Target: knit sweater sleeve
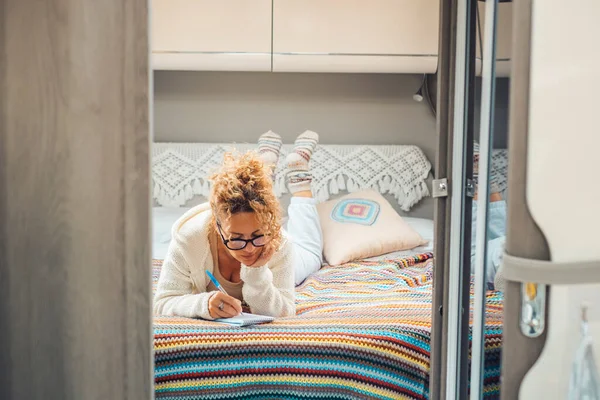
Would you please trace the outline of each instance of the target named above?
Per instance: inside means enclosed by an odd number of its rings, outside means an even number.
[[[295,303],[295,291],[293,261],[293,248],[290,242],[286,241],[282,247],[271,259],[267,264],[261,267],[249,267],[242,264],[241,274],[241,278],[244,282],[243,291],[243,296],[253,313],[278,317],[294,316],[296,312]]]
[[[205,269],[203,253],[209,252],[209,248],[203,249],[198,247],[206,247],[202,242],[196,239],[202,236],[195,231],[187,235],[177,234],[174,229],[173,239],[170,244],[169,249],[161,270],[154,298],[154,311],[155,315],[179,316],[193,318],[213,319],[208,310],[208,302],[214,292],[206,292],[206,287],[196,287],[192,278],[192,267]]]

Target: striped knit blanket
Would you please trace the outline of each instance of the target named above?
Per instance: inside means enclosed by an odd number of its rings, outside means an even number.
[[[244,328],[231,327],[207,321],[170,317],[158,317],[154,319],[155,393],[157,399],[392,399],[428,399],[433,258],[429,253],[410,258],[380,262],[359,262],[333,267],[324,267],[297,288],[297,316],[278,320],[274,323]],[[484,386],[486,398],[498,398],[502,301],[499,293],[491,292],[487,299],[486,365]],[[157,279],[161,263],[155,260],[153,278]]]

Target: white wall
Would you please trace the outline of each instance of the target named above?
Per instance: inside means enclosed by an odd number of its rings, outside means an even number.
[[[193,142],[252,141],[260,134],[270,129],[280,133],[287,142],[292,142],[296,135],[309,128],[321,134],[321,142],[329,144],[415,144],[421,147],[429,159],[433,162],[436,143],[436,126],[435,119],[425,103],[417,103],[411,97],[421,84],[421,75],[379,74],[311,74],[287,73],[185,72],[155,71],[155,78],[155,141],[188,141]]]
[[[433,165],[437,140],[435,118],[425,102],[415,102],[412,97],[421,84],[422,75],[378,74],[332,74],[204,72],[155,71],[154,76],[154,140],[158,142],[254,142],[260,134],[270,129],[280,134],[286,143],[292,143],[297,135],[307,129],[319,132],[323,144],[412,144],[420,147]],[[426,198],[413,209],[410,215],[433,218],[433,198]]]

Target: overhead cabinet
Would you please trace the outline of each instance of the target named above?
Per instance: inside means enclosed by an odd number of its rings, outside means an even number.
[[[434,73],[437,67],[439,16],[439,0],[165,0],[152,0],[152,59],[154,69],[244,71],[311,72],[418,73]]]
[[[326,72],[389,72],[402,73],[435,72],[437,65],[439,18],[439,0],[273,0],[273,71]]]
[[[272,0],[152,0],[151,19],[152,64],[154,69],[167,70],[271,71],[271,38]]]

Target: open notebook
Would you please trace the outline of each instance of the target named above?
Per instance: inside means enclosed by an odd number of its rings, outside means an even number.
[[[274,317],[259,315],[248,313],[243,313],[238,316],[229,318],[214,319],[214,321],[228,324],[238,326],[248,326],[266,323],[271,322],[276,319]]]

